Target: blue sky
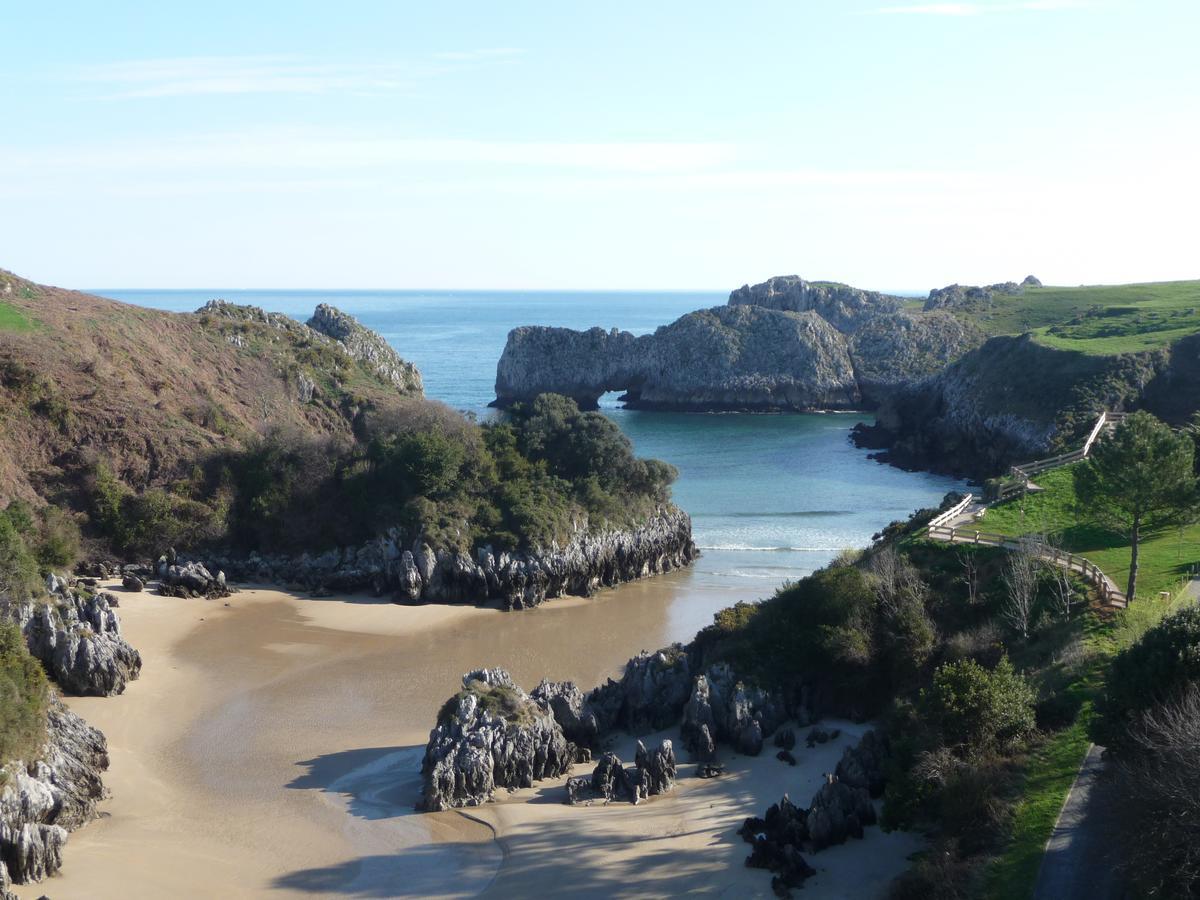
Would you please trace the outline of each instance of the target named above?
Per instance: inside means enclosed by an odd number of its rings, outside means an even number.
[[[1200,277],[1196,222],[1200,203],[1200,4],[1190,0],[999,0],[915,4],[897,0],[711,3],[699,2],[267,2],[18,4],[0,0],[6,40],[0,59],[0,266],[38,280],[80,287],[730,288],[778,273],[897,289],[1037,276],[1061,284]]]

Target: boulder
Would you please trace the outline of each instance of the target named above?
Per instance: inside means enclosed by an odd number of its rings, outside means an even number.
[[[577,756],[575,746],[569,742],[551,712],[522,691],[503,669],[482,669],[463,676],[463,690],[444,704],[436,726],[431,732],[422,764],[424,809],[433,811],[456,807],[480,805],[493,799],[496,788],[530,787],[535,781],[568,773]]]
[[[543,679],[531,694],[532,698],[550,710],[568,739],[581,747],[596,747],[600,737],[599,721],[582,691],[571,681],[555,682]]]

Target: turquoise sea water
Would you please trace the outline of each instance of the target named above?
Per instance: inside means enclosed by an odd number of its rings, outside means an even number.
[[[784,580],[794,580],[831,560],[841,549],[862,545],[881,527],[965,485],[944,476],[904,472],[869,459],[847,439],[851,427],[866,417],[858,414],[780,415],[664,413],[623,410],[611,395],[601,400],[603,410],[630,436],[639,454],[664,459],[680,469],[674,499],[692,515],[695,538],[704,555],[677,589],[709,596],[680,628],[702,625],[727,600],[767,596]],[[384,335],[400,354],[420,367],[428,396],[483,417],[491,414],[495,367],[510,329],[522,324],[618,328],[645,334],[691,310],[725,303],[724,293],[672,292],[604,292],[236,291],[225,290],[165,291],[99,290],[105,296],[160,309],[193,311],[213,296],[306,318],[318,302],[333,303]]]

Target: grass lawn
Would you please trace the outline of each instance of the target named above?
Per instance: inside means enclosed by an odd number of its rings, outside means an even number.
[[[991,304],[972,310],[971,317],[988,334],[1018,334],[1031,330],[1040,342],[1059,349],[1076,350],[1089,354],[1104,355],[1141,351],[1167,345],[1180,338],[1200,331],[1200,280],[1126,285],[1028,288],[1014,296],[998,295]]]
[[[0,301],[0,331],[27,331],[35,327],[33,323],[22,311],[8,303]]]
[[[1121,536],[1091,524],[1080,513],[1074,489],[1072,465],[1041,474],[1034,480],[1044,491],[1012,499],[989,509],[980,524],[981,530],[1015,536],[1031,533],[1045,534],[1063,549],[1084,555],[1099,566],[1123,589],[1128,575],[1130,556],[1128,541]],[[1200,565],[1200,523],[1183,528],[1173,528],[1143,535],[1140,551],[1140,568],[1137,592],[1139,600],[1155,597],[1160,591],[1176,591],[1192,566]]]

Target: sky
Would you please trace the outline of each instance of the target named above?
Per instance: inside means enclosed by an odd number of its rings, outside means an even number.
[[[1045,283],[1074,284],[1200,278],[1200,63],[1200,4],[1192,0],[995,0],[916,4],[898,0],[739,2],[358,2],[0,2],[5,47],[0,63],[0,266],[38,281],[79,288],[727,289],[786,273],[896,291],[1039,276]]]

